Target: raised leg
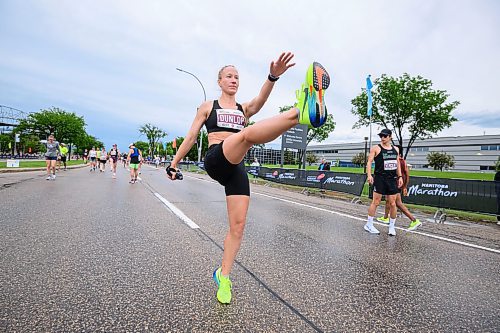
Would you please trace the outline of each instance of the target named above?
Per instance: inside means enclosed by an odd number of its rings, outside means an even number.
[[[275,139],[289,129],[298,124],[298,109],[294,108],[288,111],[267,119],[258,122],[246,128],[241,131],[230,136],[223,142],[223,151],[224,155],[229,162],[233,164],[237,164],[241,162],[250,148],[255,144],[260,144],[269,142]]]

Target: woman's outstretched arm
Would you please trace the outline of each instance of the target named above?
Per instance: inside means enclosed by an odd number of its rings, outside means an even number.
[[[275,81],[270,81],[267,77],[258,95],[249,102],[242,105],[245,111],[246,117],[249,118],[258,112],[263,106],[267,100],[274,86]],[[290,63],[294,56],[291,52],[283,53],[279,57],[277,61],[273,61],[271,62],[269,74],[270,74],[271,78],[278,78],[291,67],[295,65],[295,63]]]

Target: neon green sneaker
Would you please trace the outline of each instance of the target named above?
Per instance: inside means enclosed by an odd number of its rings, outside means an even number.
[[[407,230],[411,231],[416,230],[421,224],[422,226],[422,224],[419,219],[415,219],[415,220],[411,222]]]
[[[306,124],[310,127],[319,127],[323,125],[327,118],[327,110],[324,98],[325,90],[330,86],[330,77],[325,68],[319,62],[314,62],[309,67],[306,74],[306,82],[302,85],[301,90],[297,91],[297,102],[295,106],[299,109],[299,124]]]
[[[296,97],[297,101],[295,105],[295,107],[299,109],[299,123],[301,124],[305,124],[311,127],[311,123],[310,123],[308,107],[307,99],[309,95],[309,89],[303,84],[302,83],[301,89],[296,91]]]
[[[219,302],[225,304],[229,304],[231,301],[232,293],[231,295],[232,284],[229,278],[228,277],[224,277],[221,272],[221,268],[220,267],[214,271],[213,274],[213,278],[217,285],[218,286],[218,290],[216,295]]]
[[[385,224],[389,224],[389,217],[385,218],[383,217],[379,217],[378,216],[377,221]]]

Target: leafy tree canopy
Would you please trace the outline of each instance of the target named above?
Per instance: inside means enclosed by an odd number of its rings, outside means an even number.
[[[144,155],[146,153],[152,156],[160,140],[168,135],[165,131],[156,126],[149,123],[142,125],[139,129],[140,133],[145,135],[148,141],[148,147],[146,150],[142,150]]]
[[[389,77],[385,74],[375,80],[372,92],[372,123],[393,130],[393,138],[397,139],[399,144],[403,146],[403,135],[409,135],[405,157],[416,139],[422,139],[429,138],[451,125],[457,119],[450,114],[459,105],[458,101],[447,102],[449,95],[445,90],[433,90],[431,81],[420,76],[412,77],[406,73],[398,78]],[[369,125],[370,118],[367,114],[367,93],[364,89],[360,94],[351,101],[353,107],[351,112],[359,118],[352,128],[358,128]]]
[[[49,134],[53,134],[57,141],[67,143],[75,143],[80,138],[86,134],[85,129],[86,124],[83,118],[78,116],[74,113],[66,111],[56,107],[54,107],[35,113],[30,113],[26,118],[21,120],[19,125],[15,130],[16,133],[35,134],[42,139],[45,139]]]

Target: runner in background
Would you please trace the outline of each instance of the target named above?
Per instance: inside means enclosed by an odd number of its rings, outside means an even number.
[[[138,172],[139,164],[141,163],[142,159],[142,153],[139,149],[135,147],[134,143],[129,144],[129,149],[127,161],[129,162],[131,181],[130,179],[129,183],[133,184],[137,181],[138,177]]]
[[[102,147],[101,152],[100,150],[99,161],[99,166],[100,172],[105,172],[105,168],[108,157],[107,154],[105,147]]]
[[[127,157],[128,157],[127,153],[123,153],[123,155],[121,157],[123,165],[123,168],[127,168],[128,160],[127,162]]]
[[[113,173],[113,178],[116,178],[116,169],[119,157],[120,157],[120,153],[117,147],[117,144],[113,144],[112,148],[109,153],[110,161],[110,166]]]
[[[90,167],[90,170],[91,172],[96,170],[97,155],[97,151],[96,151],[95,147],[91,147],[93,148],[89,151]]]
[[[49,136],[45,145],[47,150],[45,154],[47,175],[46,180],[55,180],[56,176],[56,164],[57,158],[60,152],[59,149],[60,148],[59,143],[55,140],[53,135],[49,135]]]
[[[419,219],[415,218],[404,204],[402,201],[402,196],[408,196],[407,188],[409,184],[409,179],[410,179],[408,166],[406,162],[403,157],[403,148],[400,144],[395,146],[399,149],[399,155],[398,157],[401,169],[403,184],[396,196],[396,207],[400,209],[404,215],[410,219],[410,224],[408,228],[411,231],[416,229],[422,224]],[[389,218],[390,206],[386,200],[385,211],[384,216],[377,218],[377,221],[384,223],[389,224]]]
[[[62,170],[66,171],[67,169],[67,162],[68,148],[67,148],[65,143],[61,143],[60,146],[61,162],[63,163],[64,167],[64,169]]]
[[[377,207],[380,203],[382,196],[385,196],[387,203],[390,208],[389,229],[388,234],[392,236],[396,235],[395,223],[397,213],[396,202],[396,196],[399,192],[399,189],[403,183],[399,160],[398,161],[399,152],[397,148],[392,145],[392,131],[388,129],[384,129],[378,134],[382,143],[375,146],[371,147],[367,163],[367,180],[373,187],[373,199],[368,211],[367,223],[365,224],[364,229],[373,235],[381,233],[374,227],[373,222]],[[375,164],[374,176],[370,173],[373,160]]]
[[[88,151],[86,148],[83,153],[83,161],[85,165],[88,163]]]

